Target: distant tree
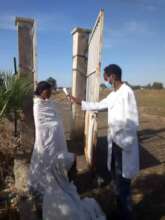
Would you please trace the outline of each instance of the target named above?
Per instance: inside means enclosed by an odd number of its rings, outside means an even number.
[[[52,77],[50,77],[45,81],[49,82],[52,87],[52,89],[56,90],[57,88],[57,81]]]
[[[152,86],[153,89],[163,89],[163,83],[159,82],[154,82]]]
[[[124,81],[124,83],[133,89],[136,89],[136,85],[131,85],[128,81]]]
[[[124,81],[125,84],[131,87],[130,83],[128,81]]]
[[[150,83],[146,85],[145,88],[147,89],[151,89],[152,87],[152,85]]]
[[[139,85],[131,85],[129,82],[125,81],[123,82],[134,90],[140,89],[142,87]]]
[[[131,89],[137,90],[141,89],[141,86],[139,85],[135,85],[131,87],[133,88]]]

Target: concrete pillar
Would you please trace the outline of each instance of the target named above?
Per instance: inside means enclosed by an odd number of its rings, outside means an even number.
[[[35,23],[33,19],[18,17],[16,17],[16,19],[15,23],[18,28],[18,37],[19,57],[19,70],[20,76],[24,76],[29,77],[30,80],[35,84],[37,79],[36,72],[36,36]]]
[[[73,75],[72,82],[72,95],[80,98],[85,99],[86,95],[86,79],[87,69],[88,49],[88,42],[90,31],[91,30],[79,28],[75,28],[72,32],[73,40],[73,52],[72,71]],[[71,136],[72,139],[82,139],[84,134],[84,119],[85,115],[81,110],[79,105],[73,104],[72,107],[72,116],[73,120]]]
[[[19,194],[28,192],[27,183],[30,159],[34,144],[34,135],[35,131],[34,129],[33,110],[32,105],[33,107],[32,95],[24,100],[23,106],[24,118],[19,122],[20,138],[20,145],[16,151],[15,156],[14,164],[15,186]],[[34,86],[36,78],[36,64],[35,60],[36,56],[35,41],[35,23],[33,19],[30,19],[17,17],[15,22],[18,27],[18,40],[19,62],[19,76],[31,81]]]

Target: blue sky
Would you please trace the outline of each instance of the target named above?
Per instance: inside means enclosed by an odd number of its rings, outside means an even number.
[[[17,47],[17,32],[14,24],[15,16],[31,17],[36,19],[37,23],[38,75],[40,80],[45,79],[51,76],[57,79],[58,85],[63,86],[70,86],[72,81],[72,37],[70,33],[73,28],[78,26],[90,29],[93,25],[100,9],[103,8],[105,12],[104,45],[102,53],[102,68],[111,63],[117,63],[122,67],[124,79],[133,84],[146,84],[155,81],[161,81],[165,84],[165,0],[82,0],[59,0],[29,0],[25,1],[21,0],[0,0],[0,70],[13,70],[13,57],[18,56]]]

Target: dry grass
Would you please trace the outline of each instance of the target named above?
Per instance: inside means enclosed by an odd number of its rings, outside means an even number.
[[[161,116],[165,117],[165,89],[159,90],[150,90],[144,89],[146,90],[136,90],[135,93],[137,99],[138,107],[145,113],[154,115]],[[100,92],[100,99],[101,99],[107,96],[107,94],[112,90],[106,89],[101,89]]]
[[[144,111],[144,113],[160,116],[161,116],[165,117],[165,89],[161,90],[142,90],[136,91],[136,94],[139,107]]]

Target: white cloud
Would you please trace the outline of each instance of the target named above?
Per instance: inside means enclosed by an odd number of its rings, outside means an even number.
[[[153,36],[155,34],[147,23],[134,20],[130,20],[130,21],[123,23],[120,27],[116,28],[117,27],[113,28],[114,27],[108,28],[106,27],[105,33],[104,48],[109,49],[107,48],[112,48],[114,45],[122,43],[123,41],[127,41],[131,38],[142,36],[144,37],[148,36],[149,37]]]
[[[120,28],[116,29],[110,28],[111,37],[112,36],[116,38],[120,38],[127,37],[133,34],[138,35],[145,34],[143,35],[148,35],[153,34],[153,33],[148,24],[147,23],[134,20],[130,20],[130,21],[123,23]]]
[[[150,31],[148,25],[143,22],[139,22],[135,20],[131,20],[133,21],[126,22],[123,27],[123,31],[126,33],[130,34],[131,33],[136,33],[140,34],[138,33],[147,34],[152,32]]]
[[[154,12],[162,8],[163,7],[165,7],[165,1],[163,0],[118,0],[118,1],[123,3],[124,1],[126,4],[133,5],[136,7],[141,8],[141,9],[146,11],[147,12]]]
[[[14,30],[16,29],[15,24],[15,17],[21,17],[34,18],[36,22],[37,26],[37,29],[40,31],[62,31],[60,32],[68,31],[72,28],[71,23],[71,19],[62,14],[55,12],[57,13],[32,13],[34,14],[23,12],[18,12],[14,14],[16,15],[4,15],[6,14],[0,15],[0,29],[7,30]]]
[[[53,14],[38,14],[35,16],[38,26],[37,24],[39,31],[67,31],[70,27],[70,18],[65,17],[65,15],[57,13]]]
[[[156,5],[147,5],[146,4],[145,9],[150,12],[155,12],[158,8],[157,9]]]
[[[137,1],[141,7],[145,8],[143,9],[149,12],[154,12],[160,9],[164,6],[165,6],[165,1],[163,0],[141,0]]]

